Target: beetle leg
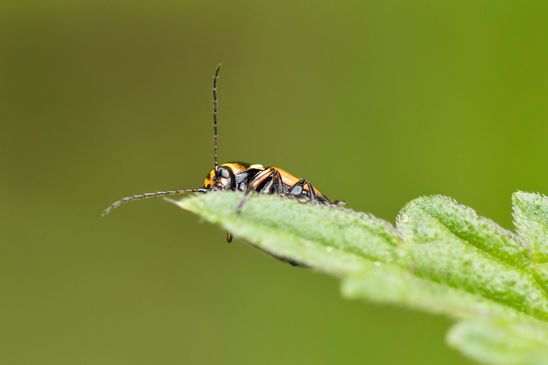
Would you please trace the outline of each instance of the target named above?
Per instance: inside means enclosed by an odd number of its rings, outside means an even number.
[[[304,185],[305,179],[300,179],[299,181],[292,186],[291,187],[289,190],[288,195],[292,195],[297,196],[302,194],[304,190]]]
[[[273,169],[267,169],[262,171],[250,180],[246,190],[237,208],[237,212],[239,215],[242,211],[247,201],[252,193],[259,190],[259,186],[265,182],[272,178],[272,177],[277,171]]]
[[[318,200],[316,193],[313,186],[312,185],[309,181],[305,179],[305,185],[306,185],[308,189],[308,193],[309,197],[312,202],[317,202]]]
[[[305,196],[311,201],[313,202],[317,202],[318,200],[316,193],[311,183],[307,180],[303,178],[302,178],[289,189],[288,195],[291,195],[297,197],[304,195]],[[305,185],[308,190],[307,192],[305,189]]]
[[[282,195],[284,192],[283,182],[281,174],[276,170],[272,169],[273,171],[272,175],[271,176],[268,180],[258,192],[261,193],[266,193]]]

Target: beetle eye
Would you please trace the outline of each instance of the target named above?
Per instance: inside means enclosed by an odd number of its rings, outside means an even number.
[[[229,173],[228,169],[224,168],[219,168],[218,173],[222,178],[226,178],[230,177],[230,173]]]

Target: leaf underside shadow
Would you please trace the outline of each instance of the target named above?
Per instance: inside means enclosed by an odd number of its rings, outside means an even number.
[[[447,340],[449,344],[477,361],[490,364],[548,364],[548,198],[540,194],[518,192],[513,195],[514,219],[517,233],[510,232],[451,199],[443,196],[421,197],[407,204],[400,212],[395,226],[373,216],[344,208],[300,203],[291,199],[268,195],[254,195],[241,215],[235,212],[242,194],[234,192],[213,192],[173,202],[210,222],[221,225],[224,229],[273,255],[286,258],[342,279],[342,291],[345,296],[409,307],[448,316],[460,321],[449,332]]]

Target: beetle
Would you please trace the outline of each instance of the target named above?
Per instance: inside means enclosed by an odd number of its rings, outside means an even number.
[[[213,98],[213,114],[214,166],[206,176],[202,187],[193,189],[183,189],[146,193],[125,197],[113,203],[104,210],[102,216],[107,215],[114,209],[128,202],[155,197],[162,197],[181,194],[189,192],[203,193],[227,190],[244,192],[243,196],[237,208],[237,213],[240,214],[252,193],[281,195],[295,198],[301,201],[310,202],[325,205],[344,205],[343,201],[331,201],[305,178],[298,178],[284,169],[273,166],[264,166],[260,164],[250,164],[242,162],[236,162],[218,163],[218,134],[217,119],[218,109],[217,86],[221,67],[220,63],[214,73],[212,90]],[[227,232],[227,242],[231,242],[233,236]]]

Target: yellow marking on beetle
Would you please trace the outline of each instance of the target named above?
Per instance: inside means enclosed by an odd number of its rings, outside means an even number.
[[[249,166],[250,169],[254,169],[263,170],[266,168],[261,164],[253,164]]]
[[[287,171],[281,168],[277,167],[269,167],[276,170],[281,174],[282,180],[285,185],[292,186],[297,183],[300,179],[295,176]],[[323,195],[317,188],[313,186],[314,192],[318,195],[323,196]],[[308,191],[308,186],[305,185],[303,188],[306,191]]]
[[[215,172],[213,168],[206,177],[204,181],[204,187],[208,189],[212,187],[214,184],[214,182]]]
[[[257,164],[249,165],[239,162],[227,162],[218,166],[223,167],[229,169],[235,176],[242,172],[246,171],[251,168],[255,169],[264,170],[263,165]],[[205,178],[204,183],[204,188],[212,188],[215,184],[215,169],[212,169]]]
[[[219,166],[224,167],[225,167],[233,172],[234,174],[235,175],[248,169],[249,168],[245,165],[239,162],[227,162],[229,163],[224,163]]]

